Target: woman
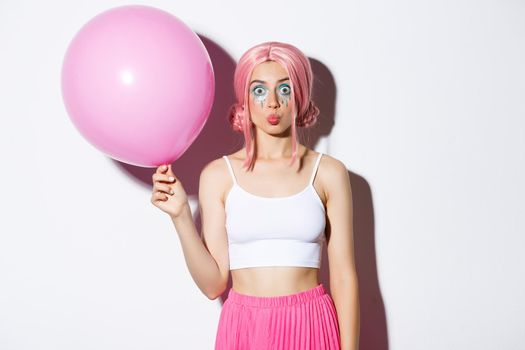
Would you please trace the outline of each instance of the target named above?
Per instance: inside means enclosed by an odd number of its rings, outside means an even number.
[[[233,285],[222,308],[216,338],[215,349],[358,349],[359,313],[357,279],[353,255],[352,204],[350,181],[345,165],[335,158],[311,150],[297,142],[297,127],[307,127],[315,124],[319,111],[311,99],[313,74],[307,57],[293,45],[277,42],[266,42],[251,48],[241,58],[236,68],[234,82],[237,103],[232,107],[230,121],[234,129],[243,132],[246,145],[235,153],[213,160],[205,166],[200,176],[199,193],[203,241],[196,230],[185,191],[169,165],[160,166],[153,176],[154,187],[151,202],[170,215],[180,238],[186,262],[193,279],[205,295],[212,300],[223,294],[227,287],[230,271]],[[332,298],[319,280],[322,246],[326,241],[327,247]]]

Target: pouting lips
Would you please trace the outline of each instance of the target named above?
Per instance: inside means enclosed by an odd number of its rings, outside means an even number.
[[[275,115],[271,115],[267,117],[268,122],[273,125],[278,124],[280,120],[280,118]]]

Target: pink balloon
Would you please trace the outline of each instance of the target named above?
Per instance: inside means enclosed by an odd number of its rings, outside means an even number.
[[[98,149],[114,159],[137,166],[152,167],[173,162],[181,156],[196,138],[204,126],[212,106],[215,88],[213,68],[208,53],[200,39],[187,25],[171,14],[149,6],[135,5],[114,8],[99,14],[82,27],[70,43],[64,58],[62,69],[62,96],[68,113],[72,121],[81,134]]]

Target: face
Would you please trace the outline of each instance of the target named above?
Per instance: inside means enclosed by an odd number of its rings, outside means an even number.
[[[275,61],[268,61],[258,64],[254,69],[250,80],[249,91],[249,108],[252,121],[256,127],[270,134],[281,134],[290,129],[292,122],[292,94],[289,77],[284,67]]]

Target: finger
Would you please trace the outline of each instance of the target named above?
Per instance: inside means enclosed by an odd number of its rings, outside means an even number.
[[[171,164],[168,164],[168,167],[167,174],[176,178],[176,177],[172,169]]]
[[[161,165],[157,168],[156,173],[161,173],[159,174],[165,173],[168,168],[166,164],[163,164]]]
[[[169,177],[173,177],[173,182],[177,182],[178,180],[178,178],[174,173],[172,169],[172,168],[171,164],[167,164],[168,169],[166,173],[166,175],[171,176]]]
[[[170,195],[174,194],[174,190],[168,185],[167,185],[160,183],[157,182],[154,186],[154,188],[156,191],[160,191],[165,193],[172,194]]]
[[[152,196],[152,203],[154,203],[158,201],[165,201],[169,198],[168,197],[167,195],[162,193],[163,192],[155,192]]]
[[[154,173],[152,177],[153,181],[156,182],[161,182],[172,183],[175,181],[175,177],[167,175]],[[174,179],[170,179],[170,177],[171,177]]]

